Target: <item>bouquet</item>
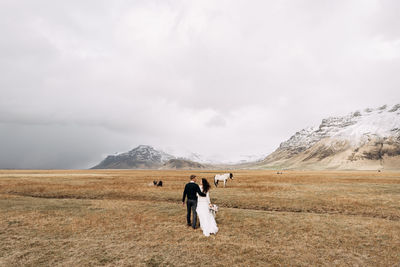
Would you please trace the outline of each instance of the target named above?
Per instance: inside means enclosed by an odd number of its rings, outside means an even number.
[[[219,207],[215,204],[210,204],[209,207],[210,212],[211,212],[214,217],[216,216],[216,212],[218,212]]]

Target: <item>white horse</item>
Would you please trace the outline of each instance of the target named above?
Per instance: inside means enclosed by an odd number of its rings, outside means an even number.
[[[229,178],[233,180],[233,174],[231,173],[226,173],[224,174],[219,174],[215,175],[214,179],[214,183],[216,187],[218,186],[218,182],[221,181],[225,182],[224,183],[224,188],[228,179]]]

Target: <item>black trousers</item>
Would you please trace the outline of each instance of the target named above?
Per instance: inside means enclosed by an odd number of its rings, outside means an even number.
[[[187,224],[190,225],[195,229],[196,228],[197,218],[196,207],[197,209],[197,200],[193,200],[189,199],[187,201]],[[193,213],[193,219],[191,224],[191,222],[191,213]]]

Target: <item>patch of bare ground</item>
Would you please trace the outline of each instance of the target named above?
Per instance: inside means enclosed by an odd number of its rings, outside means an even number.
[[[202,266],[206,264],[213,266],[322,265],[393,266],[400,263],[400,174],[393,172],[285,172],[279,175],[271,171],[236,171],[234,180],[229,180],[226,188],[212,188],[211,199],[222,207],[216,218],[221,231],[215,236],[204,238],[200,230],[194,231],[185,226],[185,210],[180,204],[183,187],[192,173],[210,180],[216,172],[212,171],[137,171],[133,170],[21,171],[2,170],[0,176],[0,266],[188,266]],[[152,180],[161,180],[165,183],[162,188],[152,187]]]

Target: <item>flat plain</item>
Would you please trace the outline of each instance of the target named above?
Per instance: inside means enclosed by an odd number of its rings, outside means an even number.
[[[229,180],[226,188],[212,186],[210,193],[212,202],[221,206],[217,216],[219,233],[208,238],[203,236],[201,230],[192,230],[186,227],[186,211],[181,202],[183,188],[191,173],[206,178],[211,182],[215,174],[223,171],[77,170],[0,170],[0,266],[222,266],[400,266],[400,172],[346,171],[286,171],[279,175],[275,171],[243,170],[233,171],[234,180]],[[163,180],[163,187],[153,187],[152,180]]]

